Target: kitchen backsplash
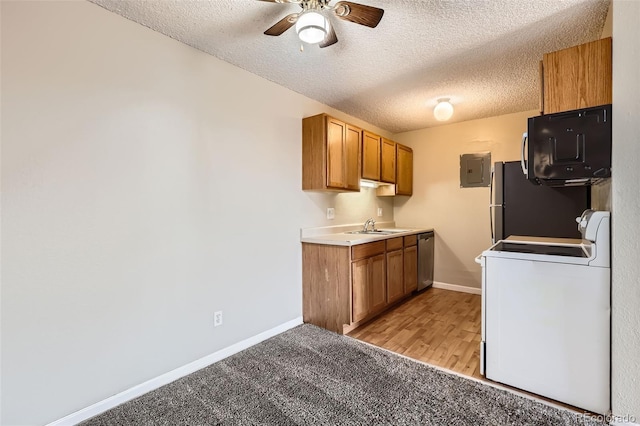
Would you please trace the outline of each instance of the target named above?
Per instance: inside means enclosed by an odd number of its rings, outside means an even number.
[[[364,223],[368,218],[372,218],[377,221],[393,221],[393,197],[377,197],[375,189],[362,187],[360,192],[354,193],[334,193],[304,192],[317,206],[316,213],[312,217],[308,218],[303,227],[309,227],[326,226],[357,223]],[[331,220],[327,218],[327,208],[334,208],[335,217]],[[377,216],[378,208],[382,208],[382,216]]]

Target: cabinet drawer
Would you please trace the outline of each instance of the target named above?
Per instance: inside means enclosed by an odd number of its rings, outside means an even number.
[[[412,246],[417,244],[417,235],[415,234],[413,235],[405,236],[404,239],[404,246],[407,247]]]
[[[393,238],[386,240],[386,250],[389,251],[401,249],[403,248],[403,238],[401,237],[396,237],[398,238]]]
[[[352,247],[352,255],[351,257],[353,261],[373,256],[384,253],[385,249],[385,241],[380,241],[358,245]]]

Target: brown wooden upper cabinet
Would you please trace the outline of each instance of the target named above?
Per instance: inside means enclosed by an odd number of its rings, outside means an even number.
[[[380,181],[381,161],[381,137],[365,130],[363,130],[362,135],[362,178],[376,181]]]
[[[324,114],[303,118],[303,144],[302,151],[303,157],[302,190],[331,191],[359,191],[362,133],[361,129]]]
[[[387,139],[382,138],[381,149],[381,168],[380,181],[388,183],[396,183],[396,143]]]
[[[584,108],[612,103],[612,39],[609,37],[558,51],[545,54],[543,58],[541,69],[541,112],[547,114]]]
[[[396,195],[406,195],[411,196],[413,188],[413,152],[411,148],[400,144],[396,144],[397,169],[396,172]]]
[[[363,134],[362,165],[362,178],[387,183],[396,183],[396,143],[392,141],[365,130],[364,129]]]

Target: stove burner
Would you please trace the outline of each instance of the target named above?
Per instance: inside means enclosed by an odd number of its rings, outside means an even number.
[[[505,242],[503,241],[493,248],[494,251],[525,253],[556,256],[577,257],[584,258],[588,257],[582,248],[578,246],[560,246],[536,244],[517,243]]]

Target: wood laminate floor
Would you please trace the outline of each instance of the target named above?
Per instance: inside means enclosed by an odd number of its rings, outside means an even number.
[[[479,371],[479,344],[481,340],[481,296],[477,295],[434,288],[430,288],[368,323],[351,332],[349,336],[418,360],[476,378],[482,378]]]

